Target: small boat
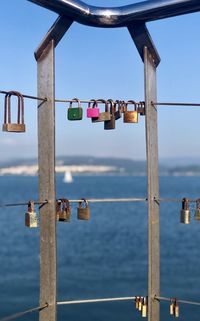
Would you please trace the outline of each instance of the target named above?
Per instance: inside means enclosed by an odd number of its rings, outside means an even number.
[[[64,175],[63,182],[66,183],[72,183],[73,182],[73,178],[71,172],[70,171],[66,171]]]

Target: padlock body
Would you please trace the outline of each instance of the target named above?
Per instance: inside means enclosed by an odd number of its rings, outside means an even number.
[[[89,207],[84,207],[86,208],[78,208],[77,211],[77,218],[80,220],[89,220],[90,218],[90,211]]]
[[[5,123],[7,124],[3,124],[2,130],[8,132],[14,132],[18,133],[25,132],[25,124],[11,123]]]
[[[146,304],[142,306],[142,317],[147,317],[147,305]]]
[[[189,224],[190,222],[190,210],[186,210],[182,209],[181,211],[180,218],[180,222],[184,224]]]
[[[194,218],[195,220],[199,220],[200,222],[200,209],[196,209],[198,210],[195,210]]]
[[[82,120],[83,115],[83,111],[81,107],[76,107],[78,108],[68,108],[68,120],[74,121],[77,120]]]
[[[26,212],[25,215],[25,226],[29,227],[30,228],[34,228],[38,227],[38,225],[37,214],[34,212]]]
[[[114,114],[111,114],[111,119],[109,121],[105,121],[104,124],[104,129],[107,130],[115,129],[115,118]]]
[[[95,117],[96,118],[92,118],[92,122],[94,123],[99,122],[109,121],[111,119],[111,115],[110,112],[101,112],[97,118]]]
[[[170,305],[170,315],[174,315],[174,304],[172,302]]]
[[[125,111],[124,114],[124,123],[138,123],[138,112],[136,111]]]
[[[115,120],[117,120],[121,118],[122,112],[119,110],[118,109],[115,113]]]
[[[59,211],[59,218],[58,220],[62,222],[70,222],[71,215],[71,211],[70,209],[66,209],[66,210]]]
[[[141,311],[142,311],[142,303],[140,299],[138,306],[138,310]]]
[[[177,304],[174,309],[174,315],[177,319],[179,316],[179,307]]]
[[[95,118],[99,117],[100,111],[99,113],[99,108],[87,108],[87,118]]]

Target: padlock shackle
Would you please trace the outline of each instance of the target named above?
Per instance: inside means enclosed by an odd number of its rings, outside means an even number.
[[[81,107],[81,103],[79,99],[75,97],[76,98],[71,99],[74,100],[70,102],[70,104],[69,108],[72,108],[73,103],[77,102],[78,104],[79,109]]]
[[[33,202],[32,200],[28,202],[28,212],[34,212],[34,200]]]
[[[135,111],[137,111],[137,103],[133,100],[129,100],[129,102],[128,100],[126,104],[128,107],[129,104],[133,104],[134,106]]]
[[[5,95],[4,106],[4,122],[6,125],[7,121],[7,115],[8,117],[8,122],[10,125],[11,121],[11,104],[10,100],[12,95],[16,96],[18,99],[18,105],[17,122],[19,124],[23,124],[24,126],[24,98],[22,94],[20,92],[16,91],[10,91]],[[21,121],[20,123],[20,119],[21,117]]]
[[[187,198],[183,198],[182,201],[182,210],[189,210],[189,200]]]
[[[107,102],[109,105],[110,103],[110,113],[113,114],[115,113],[116,109],[116,107],[114,101],[112,99],[108,99]]]

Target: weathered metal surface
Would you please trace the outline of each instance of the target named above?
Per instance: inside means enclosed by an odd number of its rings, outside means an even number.
[[[148,305],[148,321],[159,321],[160,319],[159,302],[153,298],[159,296],[160,290],[160,256],[159,223],[159,202],[154,200],[159,198],[158,166],[158,145],[157,122],[157,111],[156,107],[152,105],[151,101],[156,101],[156,67],[152,57],[146,46],[144,50],[145,84],[146,119],[146,142],[147,164],[148,186],[148,298],[149,296]]]
[[[120,7],[98,7],[86,4],[82,1],[76,0],[27,0],[37,4],[53,11],[60,15],[64,15],[70,19],[86,25],[101,27],[118,27],[127,26],[131,23],[136,22],[146,22],[170,17],[200,11],[200,0],[156,0],[142,1],[133,4]]]
[[[38,154],[39,176],[39,201],[49,200],[49,202],[40,208],[40,305],[42,306],[47,303],[50,305],[45,309],[40,312],[40,321],[56,321],[56,228],[55,207],[56,203],[55,196],[55,114],[54,73],[54,41],[52,40],[45,49],[37,62],[38,66],[38,97],[47,97],[47,101],[43,102],[44,103],[39,102],[38,109]]]
[[[55,48],[66,32],[70,27],[73,22],[73,20],[66,18],[68,17],[61,16],[57,18],[57,19],[50,29],[49,30],[41,43],[35,52],[35,56],[36,60],[38,60],[42,54],[43,52],[48,46],[53,39],[54,41],[54,48]]]

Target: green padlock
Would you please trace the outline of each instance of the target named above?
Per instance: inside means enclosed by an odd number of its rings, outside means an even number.
[[[76,98],[75,97],[71,103],[70,101],[70,105],[68,109],[68,120],[72,121],[81,120],[82,120],[83,114],[83,110],[81,106],[80,100]],[[78,107],[74,107],[72,106],[74,101],[76,101],[78,103]]]

